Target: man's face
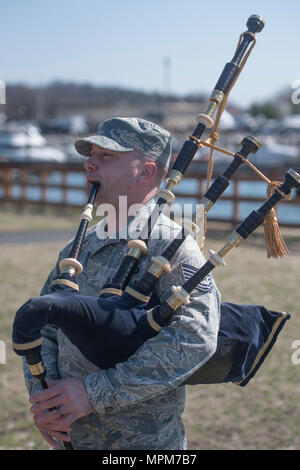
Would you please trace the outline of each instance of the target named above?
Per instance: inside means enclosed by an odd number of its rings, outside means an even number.
[[[86,160],[84,164],[87,178],[87,191],[90,192],[91,188],[91,182],[94,181],[100,182],[101,185],[95,203],[98,205],[102,203],[109,203],[115,206],[118,204],[119,196],[128,196],[133,193],[140,171],[141,165],[141,161],[134,152],[117,152],[108,150],[92,145],[91,155]]]

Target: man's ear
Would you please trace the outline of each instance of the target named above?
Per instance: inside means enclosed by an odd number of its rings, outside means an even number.
[[[154,162],[150,162],[148,161],[143,164],[138,180],[138,183],[142,183],[144,184],[151,181],[154,181],[156,177],[158,169],[156,163]]]

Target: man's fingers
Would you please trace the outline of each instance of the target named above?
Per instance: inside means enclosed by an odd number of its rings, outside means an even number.
[[[57,384],[58,383],[60,382],[58,381],[53,381],[55,380],[51,381],[46,380],[48,387],[50,388]]]
[[[29,402],[33,404],[34,404],[41,401],[49,399],[58,395],[61,393],[63,385],[60,380],[56,382],[54,381],[52,382],[47,382],[47,384],[49,388],[43,390],[31,396],[30,395]]]
[[[58,443],[48,434],[45,432],[40,430],[40,432],[43,437],[47,442],[49,444],[56,449],[60,448],[59,447]]]
[[[33,418],[35,423],[39,430],[43,430],[50,433],[53,431],[66,432],[71,432],[71,425],[74,421],[74,414],[68,416],[58,415],[54,409],[53,411],[45,412],[34,414]]]
[[[78,409],[77,408],[76,404],[71,402],[66,402],[66,403],[60,406],[56,412],[56,414],[61,415],[59,416],[64,416],[72,414],[73,416],[74,414],[78,415],[77,418],[81,417],[80,414],[80,410]]]
[[[71,440],[67,432],[70,432],[71,430],[68,426],[63,429],[58,426],[51,424],[44,425],[44,424],[39,423],[38,422],[37,427],[41,433],[43,433],[49,437],[47,438],[70,441]],[[51,445],[53,444],[52,442]]]
[[[43,424],[46,423],[50,423],[58,421],[60,419],[61,415],[56,410],[58,409],[54,408],[56,409],[43,411],[41,412],[33,413],[34,415],[33,419],[35,420],[33,421],[39,422]]]
[[[84,416],[93,412],[94,409],[89,401],[81,378],[71,378],[69,379],[63,379],[56,382],[49,382],[49,388],[31,397],[30,401],[33,405],[30,410],[33,415],[35,423],[39,429],[45,431],[53,437],[52,432],[70,432],[72,423]],[[68,440],[65,435],[63,439]]]
[[[61,405],[62,403],[62,397],[58,395],[53,398],[51,398],[44,400],[41,402],[34,404],[30,409],[31,412],[33,413],[37,413],[42,411],[51,410],[51,408],[54,408]]]
[[[62,420],[58,421],[60,422],[53,423],[49,423],[48,427],[47,425],[47,430],[52,433],[53,432],[57,432],[66,433],[71,432],[71,427],[68,422],[62,422]]]
[[[70,442],[71,440],[70,436],[66,433],[58,431],[50,430],[52,431],[45,431],[41,429],[40,431],[43,436],[47,441],[50,445],[52,445],[56,444],[57,448],[58,447],[58,443],[55,440],[65,441]]]
[[[58,423],[55,424],[55,426],[59,427],[62,431],[62,429],[66,431],[66,432],[70,432],[71,430],[71,424],[73,424],[80,416],[74,413],[69,413],[68,415],[62,416]]]
[[[70,436],[67,433],[63,432],[55,431],[51,431],[51,436],[59,440],[61,440],[70,442],[71,440]]]
[[[38,416],[42,416],[43,422],[57,422],[60,418],[61,417],[60,413],[58,413],[56,408],[52,410],[49,410],[47,413],[47,414],[42,413],[41,415],[39,414],[36,415]]]
[[[40,425],[49,429],[58,431],[69,432],[71,431],[71,427],[70,425],[73,421],[69,419],[65,419],[67,418],[61,414],[58,414],[56,410],[52,410],[54,411],[50,411],[46,414],[43,413],[34,415],[34,420],[36,425]]]

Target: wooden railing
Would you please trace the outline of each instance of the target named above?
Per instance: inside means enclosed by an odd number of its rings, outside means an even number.
[[[37,163],[21,162],[0,162],[0,180],[1,186],[0,202],[15,202],[21,204],[39,204],[43,206],[48,205],[63,207],[80,205],[80,202],[72,201],[68,200],[68,191],[72,190],[81,191],[84,198],[85,190],[85,182],[83,165],[80,163],[63,163],[41,162]],[[83,176],[81,185],[67,183],[68,177],[71,173],[81,174]],[[56,189],[61,192],[61,201],[52,201],[47,194],[49,189]],[[36,199],[31,197],[29,190],[31,188],[40,188],[40,197]],[[55,182],[51,181],[52,174],[58,174],[60,182]],[[19,196],[13,195],[13,189],[19,189]]]
[[[72,162],[63,164],[48,162],[35,163],[31,162],[0,162],[0,203],[37,204],[44,206],[49,205],[59,207],[79,207],[85,202],[85,184],[84,169],[82,163]],[[264,201],[266,197],[252,195],[242,196],[240,189],[243,181],[261,181],[253,171],[244,168],[239,170],[233,178],[231,184],[231,194],[222,196],[221,201],[230,201],[232,205],[231,217],[227,218],[208,216],[213,220],[230,222],[234,224],[240,220],[240,206],[242,202],[260,203]],[[175,189],[176,198],[192,199],[198,203],[205,189],[206,179],[206,166],[195,161],[185,174],[184,182],[191,178],[197,181],[197,187],[196,191],[181,190],[181,184]],[[282,226],[300,227],[300,196],[296,195],[293,199],[282,204],[291,204],[297,211],[298,216],[290,223],[280,222]],[[281,180],[288,168],[266,168],[264,172],[271,181]],[[72,174],[82,175],[80,184],[68,180]],[[62,196],[53,201],[49,196],[49,189]],[[30,194],[31,188],[39,188],[39,196],[33,198]],[[69,191],[76,191],[78,197],[72,200],[69,195]],[[214,178],[221,172],[215,169]],[[300,173],[300,166],[293,168]],[[53,175],[57,176],[58,181],[53,181]]]
[[[230,184],[230,195],[224,194],[218,201],[230,201],[232,205],[231,217],[227,218],[212,216],[209,212],[208,217],[211,220],[228,222],[229,221],[234,225],[243,219],[240,208],[242,203],[254,203],[253,209],[264,202],[267,196],[267,184],[252,170],[246,166],[240,168],[236,174],[232,178]],[[206,189],[206,178],[207,166],[197,162],[194,162],[186,173],[185,178],[192,178],[198,180],[197,200],[200,200]],[[295,209],[295,215],[292,222],[280,221],[280,226],[300,228],[300,191],[293,191],[293,195],[291,199],[287,201],[282,201],[281,205],[288,204],[290,209]],[[271,181],[282,181],[286,171],[291,167],[267,167],[259,170]],[[247,195],[241,195],[241,188],[244,182],[261,182],[265,187],[265,191],[260,195],[251,194]],[[190,198],[192,194],[182,193],[179,185],[176,191],[176,197],[185,198]],[[219,171],[216,167],[213,174],[214,178],[220,175],[225,170],[219,166]],[[293,165],[292,168],[300,174],[300,165]]]

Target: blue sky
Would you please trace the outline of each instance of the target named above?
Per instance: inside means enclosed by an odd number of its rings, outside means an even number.
[[[211,92],[226,62],[232,58],[240,33],[246,30],[247,17],[254,13],[263,16],[266,22],[265,28],[257,37],[257,44],[243,72],[231,93],[231,99],[243,107],[254,101],[268,99],[300,78],[299,46],[300,42],[300,2],[295,0],[280,1],[262,0],[241,1],[161,0],[2,0],[0,4],[1,22],[0,34],[1,46],[1,80],[8,82],[22,82],[30,84],[45,84],[56,79],[80,82],[88,82],[99,85],[113,85],[148,91],[165,91],[165,84],[163,70],[163,61],[167,56],[170,60],[170,88],[172,92],[180,94],[191,92]]]

